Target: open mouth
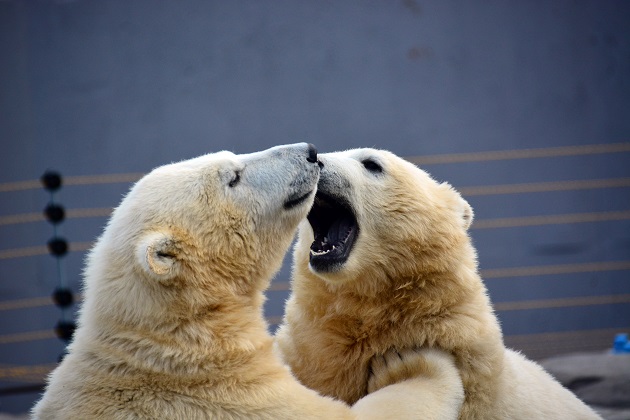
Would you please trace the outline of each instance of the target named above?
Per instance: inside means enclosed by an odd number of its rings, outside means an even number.
[[[307,193],[303,195],[293,196],[290,197],[283,205],[284,208],[288,210],[298,206],[308,199],[312,193],[312,190]]]
[[[358,223],[349,205],[345,202],[322,193],[317,192],[313,206],[307,217],[314,233],[314,240],[310,248],[310,265],[315,271],[326,272],[333,271],[341,267],[348,258],[359,232]]]

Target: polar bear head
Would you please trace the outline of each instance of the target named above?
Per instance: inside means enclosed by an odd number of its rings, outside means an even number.
[[[305,222],[301,224],[295,252],[295,268],[298,275],[315,275],[325,280],[331,287],[354,284],[354,289],[369,293],[377,293],[381,287],[392,287],[392,279],[408,282],[418,280],[429,273],[447,270],[462,261],[473,269],[476,262],[475,252],[470,243],[467,232],[473,218],[472,208],[449,184],[436,182],[430,175],[409,162],[387,151],[370,149],[355,149],[346,151],[319,155],[323,166],[314,205]]]
[[[85,272],[86,301],[82,309],[83,323],[99,317],[101,324],[116,320],[129,325],[144,323],[159,325],[167,320],[190,320],[238,302],[255,307],[260,305],[263,291],[279,268],[299,223],[306,215],[313,201],[320,170],[315,147],[302,143],[276,147],[257,153],[238,155],[225,151],[159,167],[138,181],[114,212],[104,232],[89,255]]]

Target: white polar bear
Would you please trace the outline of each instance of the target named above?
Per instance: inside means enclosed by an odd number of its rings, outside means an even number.
[[[476,253],[467,232],[473,217],[472,209],[450,185],[434,181],[427,173],[389,152],[370,149],[357,149],[343,152],[319,155],[323,165],[314,206],[305,222],[301,224],[295,249],[292,294],[286,304],[285,319],[276,336],[277,346],[297,378],[308,387],[352,404],[375,388],[365,371],[373,357],[393,348],[401,349],[428,346],[454,354],[465,387],[466,399],[460,417],[464,419],[598,419],[598,415],[557,382],[538,365],[504,346],[500,329],[477,269]]]
[[[273,351],[273,342],[262,314],[265,290],[280,266],[300,220],[304,218],[312,204],[320,171],[315,148],[303,143],[246,155],[221,152],[157,168],[137,183],[114,212],[106,228],[89,255],[84,275],[85,292],[77,329],[68,354],[50,376],[45,394],[32,411],[36,419],[224,419],[241,418],[274,419],[355,418],[363,406],[378,413],[379,406],[367,400],[354,412],[344,403],[323,397],[299,384]],[[463,391],[453,361],[440,353],[413,352],[397,365],[419,358],[450,373],[442,389],[453,389],[452,394],[463,401]],[[375,364],[375,380],[397,381],[406,376],[399,366]],[[407,381],[392,387],[406,386]]]

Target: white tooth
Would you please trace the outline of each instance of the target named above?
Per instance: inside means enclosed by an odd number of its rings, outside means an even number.
[[[326,254],[329,252],[330,252],[330,250],[322,251],[315,251],[311,250],[310,253],[314,256],[318,256]]]

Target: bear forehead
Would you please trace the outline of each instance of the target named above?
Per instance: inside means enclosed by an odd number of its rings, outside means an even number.
[[[242,165],[237,156],[230,152],[225,151],[212,154],[204,155],[193,159],[164,165],[156,168],[146,175],[135,185],[130,194],[141,196],[151,195],[166,199],[170,195],[179,196],[187,191],[201,187],[208,187],[217,182],[222,171],[231,171],[240,169]]]
[[[390,152],[385,150],[369,148],[355,148],[337,152],[320,154],[320,156],[347,158],[357,160],[361,160],[370,157],[376,157],[389,158],[394,155]]]
[[[425,187],[429,184],[439,185],[428,173],[419,167],[387,150],[370,148],[357,148],[338,152],[321,154],[322,160],[328,159],[337,160],[351,160],[360,163],[366,160],[373,160],[380,165],[385,167],[389,176],[390,181],[394,181],[394,185],[403,188],[412,188]]]
[[[232,168],[240,166],[239,156],[227,151],[224,151],[200,156],[196,158],[164,165],[156,168],[144,177],[147,180],[158,179],[162,180],[168,178],[181,182],[182,178],[198,176],[204,174],[213,169]]]
[[[224,189],[220,176],[222,170],[232,171],[241,165],[236,156],[230,152],[221,152],[214,154],[205,155],[193,159],[160,166],[149,173],[136,183],[122,201],[116,210],[110,224],[112,230],[122,224],[124,229],[131,230],[130,226],[141,228],[150,225],[166,225],[180,221],[188,221],[192,223],[199,223],[201,215],[207,216],[216,213],[219,202],[223,203],[221,191]]]
[[[356,148],[337,152],[320,154],[320,157],[329,159],[352,160],[356,161],[359,163],[367,159],[374,160],[379,164],[384,165],[398,173],[402,172],[422,174],[426,175],[425,171],[408,161],[387,150],[370,148]]]

